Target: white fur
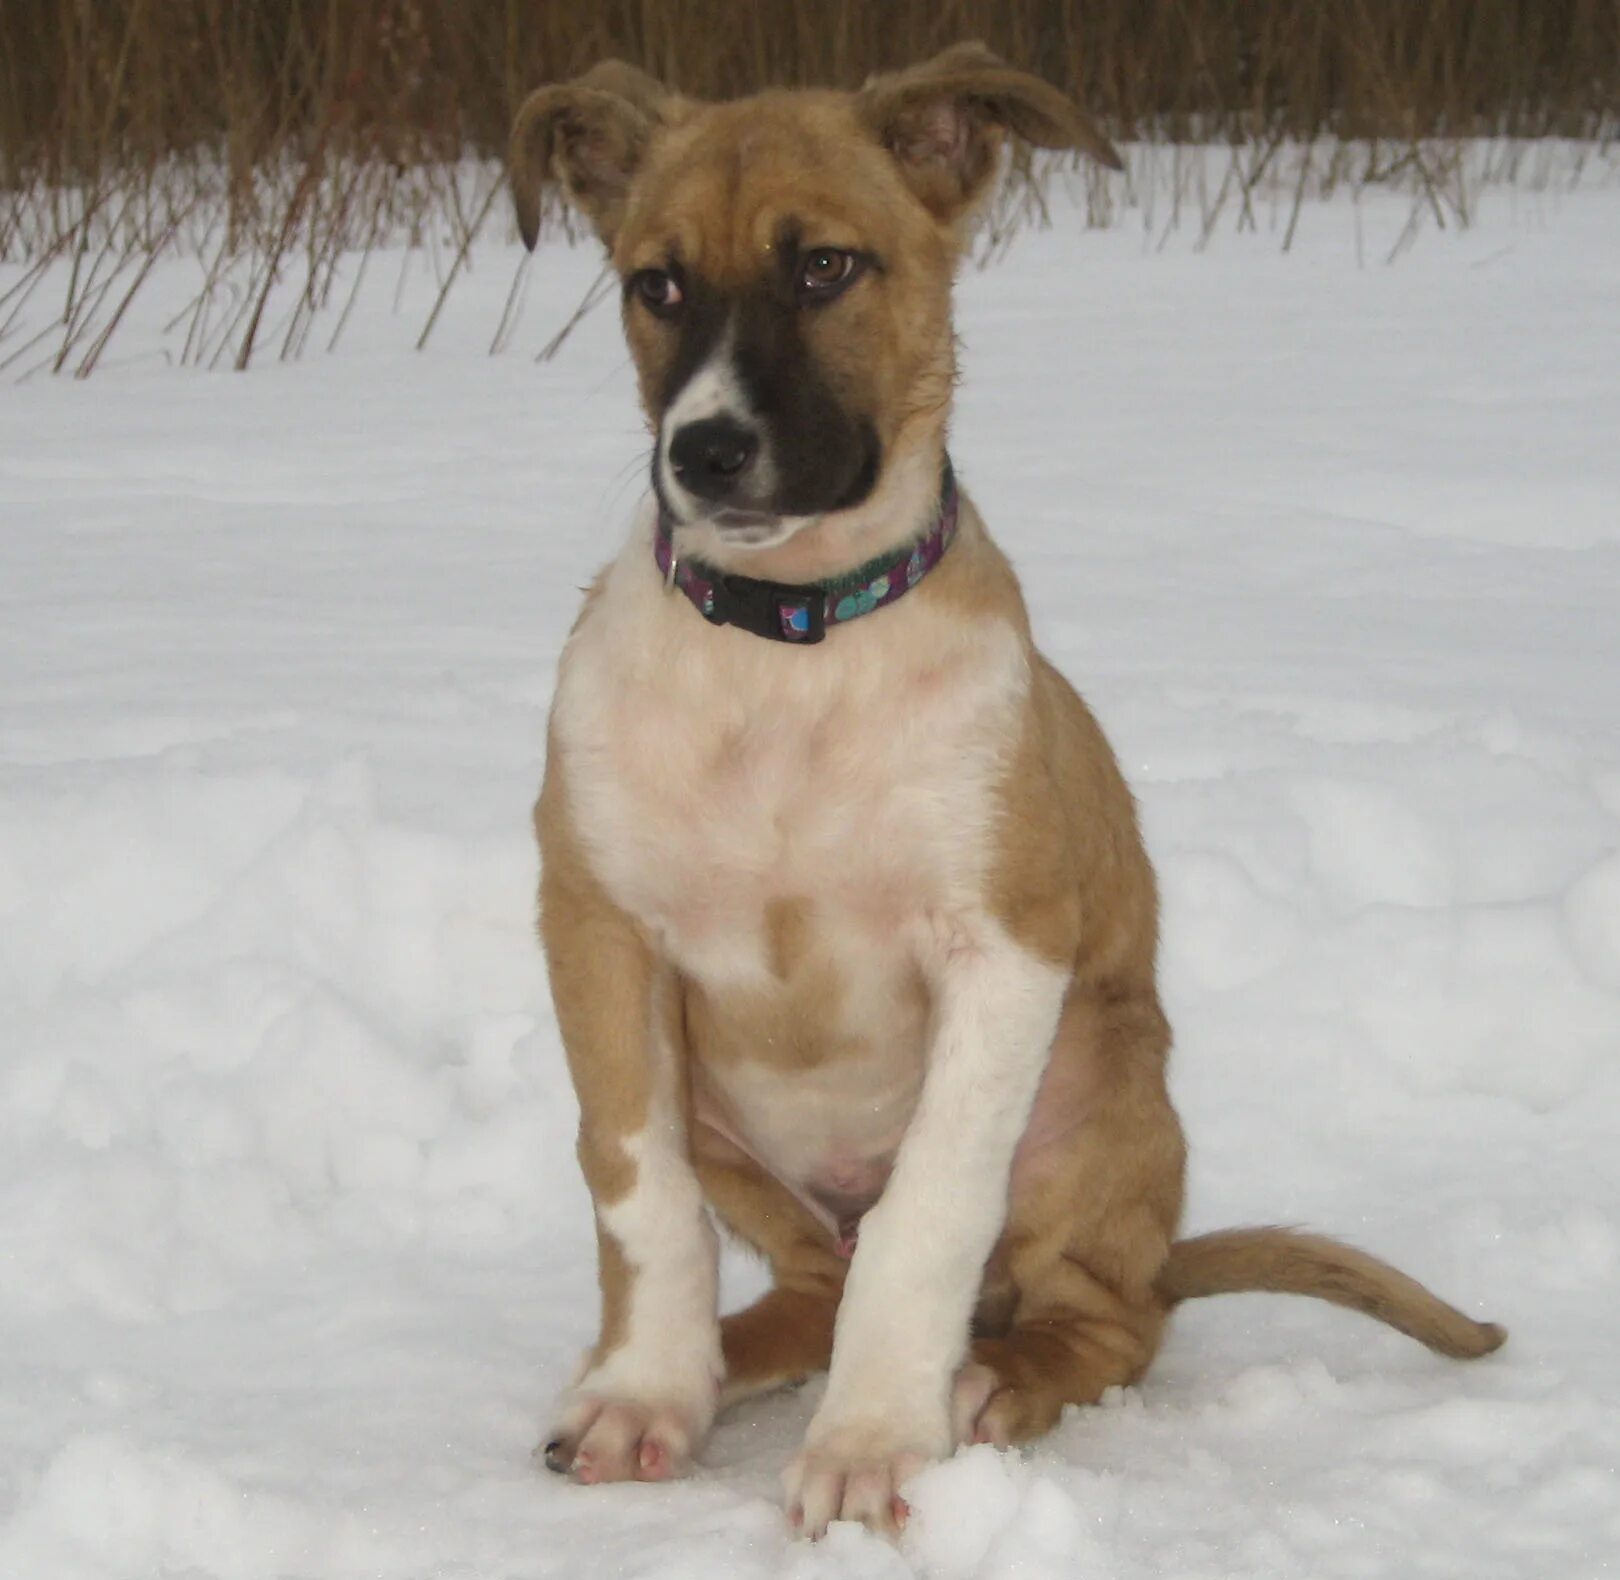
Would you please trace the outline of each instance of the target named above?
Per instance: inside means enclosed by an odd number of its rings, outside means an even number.
[[[642,923],[683,974],[721,989],[770,982],[763,911],[774,897],[806,899],[869,1019],[886,1015],[918,968],[901,923],[928,911],[972,909],[978,901],[994,811],[992,797],[1029,678],[1017,632],[1001,621],[965,622],[915,596],[838,630],[812,652],[771,643],[743,632],[708,627],[678,591],[665,591],[652,562],[649,518],[610,570],[602,594],[564,654],[554,719],[570,795],[596,873],[618,905]]]
[[[678,1157],[649,1130],[631,1138],[628,1149],[637,1162],[637,1182],[624,1199],[601,1212],[602,1227],[621,1245],[632,1272],[629,1319],[625,1341],[579,1381],[580,1393],[673,1404],[707,1424],[721,1373],[717,1315],[717,1248],[696,1178],[685,1156]]]
[[[598,1209],[601,1226],[619,1245],[630,1268],[629,1317],[623,1342],[575,1384],[576,1397],[654,1403],[675,1408],[696,1438],[712,1419],[722,1368],[717,1315],[717,1241],[691,1161],[676,1088],[677,1073],[671,1049],[657,1034],[650,1038],[656,1062],[646,1128],[621,1141],[636,1170],[631,1188],[620,1200]]]
[[[698,1116],[782,1180],[830,1230],[834,1219],[810,1194],[817,1186],[846,1194],[880,1190],[916,1104],[924,1075],[920,1030],[914,1018],[875,1004],[870,1019],[852,1019],[852,1028],[871,1036],[876,1046],[868,1053],[798,1070],[742,1061],[703,1071],[696,1091]]]
[[[936,1014],[923,1090],[882,1199],[865,1218],[841,1305],[827,1390],[806,1438],[811,1449],[856,1433],[873,1440],[861,1453],[947,1452],[951,1441],[947,1406],[951,1379],[965,1352],[969,1323],[986,1261],[1004,1222],[1007,1186],[1014,1151],[1027,1121],[1063,1003],[1069,973],[1020,948],[992,917],[938,919],[918,952],[928,962]]]
[[[667,446],[668,436],[690,423],[723,415],[747,422],[753,415],[739,382],[734,357],[734,336],[729,326],[719,339],[709,357],[688,379],[667,408],[662,424]]]

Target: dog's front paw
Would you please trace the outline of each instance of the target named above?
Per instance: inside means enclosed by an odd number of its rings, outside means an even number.
[[[611,1398],[582,1391],[571,1395],[566,1406],[534,1455],[548,1469],[583,1484],[623,1481],[659,1481],[686,1475],[709,1422],[695,1411],[668,1404]]]
[[[814,1422],[804,1448],[784,1473],[787,1515],[796,1530],[813,1539],[821,1537],[832,1520],[849,1520],[861,1523],[878,1535],[895,1538],[910,1512],[900,1489],[907,1480],[949,1450],[948,1434],[940,1430],[875,1419],[848,1423],[818,1432]]]

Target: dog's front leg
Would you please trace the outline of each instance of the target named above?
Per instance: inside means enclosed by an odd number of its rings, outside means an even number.
[[[838,1317],[827,1390],[785,1479],[790,1520],[817,1537],[831,1519],[853,1519],[892,1533],[899,1510],[898,1487],[909,1474],[952,1448],[949,1402],[955,1371],[963,1359],[984,1265],[1004,1224],[1011,1158],[1024,1129],[1060,1014],[1068,973],[1024,950],[989,916],[929,929],[921,954],[934,999],[932,1035],[923,1090],[883,1196],[864,1219]]]
[[[542,929],[558,1020],[581,1109],[579,1157],[595,1205],[602,1301],[600,1336],[575,1384],[565,1392],[543,1449],[547,1467],[587,1482],[660,1479],[683,1473],[712,1422],[722,1368],[717,1313],[717,1246],[688,1149],[681,1017],[673,975],[595,880],[569,832],[553,777],[539,809],[543,864]]]

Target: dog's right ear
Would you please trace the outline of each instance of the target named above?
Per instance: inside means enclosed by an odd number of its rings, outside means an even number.
[[[525,100],[515,115],[509,146],[509,168],[520,231],[526,247],[532,251],[538,237],[543,190],[547,181],[558,181],[572,203],[584,213],[603,242],[610,246],[623,214],[625,198],[654,130],[669,119],[684,102],[647,73],[620,60],[607,60],[575,80],[538,89]]]
[[[980,43],[962,43],[910,69],[870,79],[856,98],[861,114],[874,134],[895,158],[910,188],[937,217],[954,222],[983,199],[995,176],[1002,140],[1010,134],[1037,148],[1080,149],[1108,168],[1123,169],[1117,150],[1067,95],[1038,77],[1010,66]]]

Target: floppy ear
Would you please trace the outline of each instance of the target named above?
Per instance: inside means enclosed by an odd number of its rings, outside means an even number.
[[[547,180],[559,181],[571,202],[587,216],[600,238],[609,246],[620,221],[626,195],[654,130],[682,102],[648,74],[622,61],[608,59],[575,80],[538,89],[525,100],[515,115],[509,146],[509,168],[520,229],[525,245],[532,251],[538,236],[542,193]]]
[[[861,112],[873,131],[894,156],[909,185],[925,205],[943,220],[958,217],[983,196],[995,175],[1002,138],[1009,132],[1037,147],[1081,149],[1109,168],[1123,168],[1117,151],[1067,95],[1037,77],[1010,67],[980,43],[964,43],[906,71],[872,78],[858,96]]]

